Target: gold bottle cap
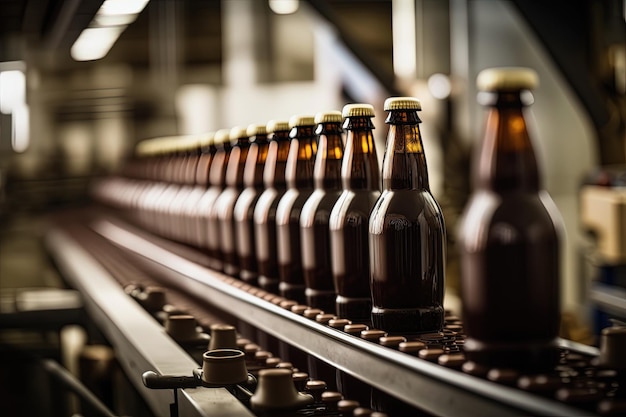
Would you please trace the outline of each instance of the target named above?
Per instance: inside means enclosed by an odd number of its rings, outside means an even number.
[[[419,99],[412,97],[390,97],[385,100],[384,105],[384,111],[401,110],[421,110],[421,103]]]
[[[295,115],[290,118],[289,123],[290,128],[301,126],[314,126],[315,124],[315,120],[313,116],[305,115]]]
[[[199,135],[188,135],[179,137],[178,142],[178,152],[189,152],[194,150],[198,147],[199,143]]]
[[[479,90],[484,91],[535,89],[539,83],[538,74],[533,69],[522,67],[502,67],[498,68],[489,68],[480,72],[477,77],[477,86]]]
[[[154,144],[156,139],[147,139],[143,140],[136,144],[135,149],[135,154],[140,157],[147,157],[156,154],[156,148]]]
[[[348,104],[343,107],[342,114],[344,118],[351,117],[375,117],[374,107],[372,105],[363,103],[355,103],[353,104]]]
[[[233,127],[230,131],[230,140],[233,141],[237,140],[241,138],[247,137],[247,129],[239,126],[235,126],[237,127]]]
[[[247,128],[246,133],[248,137],[250,137],[258,135],[263,135],[267,133],[267,129],[265,125],[257,124],[250,124]]]
[[[215,133],[214,138],[214,144],[218,145],[229,141],[230,139],[230,129],[220,129]]]
[[[288,131],[290,130],[289,123],[288,121],[272,120],[271,120],[267,123],[266,127],[267,133],[273,133],[279,131]]]
[[[202,134],[199,136],[199,140],[200,146],[204,148],[205,147],[211,146],[214,142],[214,140],[215,132],[209,132]]]
[[[338,111],[328,111],[326,112],[320,112],[315,115],[314,121],[316,124],[323,123],[332,123],[334,122],[341,123],[343,119],[342,117],[342,113]]]

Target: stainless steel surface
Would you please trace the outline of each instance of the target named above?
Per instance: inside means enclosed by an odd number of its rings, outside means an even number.
[[[144,260],[160,267],[162,273],[170,279],[170,284],[195,295],[206,302],[256,326],[266,332],[330,363],[338,368],[363,380],[372,385],[422,409],[437,415],[465,416],[506,415],[590,415],[585,411],[572,408],[556,402],[469,376],[354,337],[290,312],[224,282],[225,276],[185,259],[142,237],[106,220],[102,220],[93,224],[94,230],[118,245],[140,255]]]
[[[141,378],[144,371],[154,370],[162,374],[179,375],[190,375],[198,365],[168,336],[158,322],[125,293],[121,287],[98,262],[75,241],[62,231],[54,229],[46,237],[46,244],[69,283],[83,294],[86,310],[116,350],[118,360],[130,380],[157,416],[169,416],[169,406],[174,401],[172,390],[158,391],[144,387]],[[197,388],[180,390],[179,397],[180,416],[205,416],[218,417],[253,416],[237,399],[224,389]]]

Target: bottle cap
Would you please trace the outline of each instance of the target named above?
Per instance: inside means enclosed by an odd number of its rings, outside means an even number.
[[[343,107],[342,114],[343,118],[352,117],[375,117],[374,107],[370,104],[358,103],[353,104],[348,104]]]
[[[247,136],[247,129],[239,126],[235,126],[237,127],[233,127],[230,131],[230,138],[231,142],[237,141],[239,139],[248,137]]]
[[[390,97],[385,100],[384,105],[384,111],[401,110],[421,110],[421,102],[417,98],[411,97]]]
[[[315,120],[313,116],[305,115],[295,115],[290,118],[289,123],[290,128],[296,127],[299,126],[311,126],[315,125]]]
[[[229,141],[230,139],[230,129],[220,129],[215,133],[214,138],[214,144],[219,145]]]
[[[207,133],[200,135],[199,142],[201,147],[206,148],[204,147],[208,147],[212,145],[214,141],[215,132],[207,132]]]
[[[335,122],[339,123],[342,122],[343,118],[342,117],[342,113],[338,111],[328,111],[326,112],[321,112],[316,114],[315,117],[314,121],[316,124],[323,123],[331,123]]]
[[[533,69],[522,67],[502,67],[500,68],[492,68],[486,69],[480,72],[477,77],[477,86],[479,90],[486,91],[511,90],[532,89],[537,87],[539,82],[537,73]]]
[[[267,129],[265,125],[255,124],[251,124],[247,127],[246,132],[247,136],[250,137],[258,135],[263,135],[267,133]]]
[[[289,131],[290,127],[288,121],[271,120],[267,123],[266,127],[267,133],[272,133],[278,131]]]

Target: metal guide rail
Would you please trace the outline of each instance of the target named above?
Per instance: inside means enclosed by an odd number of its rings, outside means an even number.
[[[187,353],[166,334],[161,326],[138,304],[125,293],[121,287],[92,255],[83,248],[81,244],[62,230],[54,229],[46,235],[46,246],[58,265],[63,275],[71,285],[82,293],[87,312],[115,349],[119,363],[135,387],[156,416],[170,416],[171,407],[175,400],[171,390],[157,391],[146,388],[142,381],[142,374],[147,370],[153,370],[159,373],[169,375],[189,375],[198,365]],[[186,388],[178,391],[176,400],[179,413],[185,416],[237,417],[254,415],[224,388]]]
[[[541,396],[479,378],[451,369],[369,342],[296,314],[243,289],[239,281],[201,265],[201,260],[192,261],[187,257],[180,256],[173,243],[148,234],[120,221],[112,219],[98,219],[91,224],[92,229],[115,244],[135,254],[138,260],[158,269],[171,287],[190,294],[208,304],[240,319],[271,335],[327,362],[345,372],[416,407],[433,414],[454,416],[520,415],[589,416],[590,412]],[[597,355],[597,349],[562,340],[563,348],[591,356]],[[129,369],[139,374],[146,369],[155,369],[164,373],[177,373],[169,369],[161,369],[157,363]],[[188,373],[189,365],[185,370],[177,368],[178,373]],[[56,240],[64,238],[58,233],[52,236]],[[96,288],[83,288],[88,291],[96,291]],[[163,355],[163,349],[159,346],[159,355]]]

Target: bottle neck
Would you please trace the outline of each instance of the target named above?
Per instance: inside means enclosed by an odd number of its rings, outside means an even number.
[[[227,142],[222,144],[216,149],[216,153],[213,158],[209,174],[209,181],[211,185],[219,187],[223,187],[225,184],[226,170],[229,160],[231,150],[231,146],[229,142]]]
[[[498,192],[521,191],[537,192],[540,187],[540,180],[536,158],[528,132],[523,110],[525,106],[518,90],[511,92],[499,92],[495,94],[488,111],[485,134],[480,150],[478,163],[474,168],[474,180],[476,188],[486,189]]]
[[[335,123],[324,123],[318,125],[315,132],[318,136],[317,151],[314,167],[314,181],[316,189],[331,190],[341,190],[341,163],[343,155],[343,145],[341,124],[337,122]]]
[[[243,185],[244,169],[250,145],[249,141],[247,139],[244,141],[240,141],[232,148],[228,164],[225,182],[227,186],[242,189]]]
[[[268,154],[265,165],[264,172],[263,181],[266,188],[284,189],[286,187],[285,172],[286,162],[288,158],[290,143],[289,133],[286,131],[279,131],[271,134],[271,140],[268,147]]]
[[[317,149],[317,145],[313,131],[313,126],[301,126],[293,129],[290,134],[291,142],[286,166],[285,175],[286,183],[288,188],[294,188],[300,190],[313,188],[313,180],[314,160]]]
[[[370,117],[349,117],[344,123],[344,128],[347,129],[346,142],[341,171],[342,181],[343,189],[379,191],[380,187],[380,173],[378,161],[372,129],[373,129],[373,124]]]
[[[253,187],[257,189],[261,189],[263,185],[263,181],[264,167],[267,159],[268,151],[268,145],[267,136],[263,134],[264,135],[256,135],[253,142],[250,146],[245,164],[244,181],[244,187]]]
[[[428,172],[419,126],[421,122],[416,111],[393,110],[389,114],[386,121],[389,126],[385,155],[383,162],[383,189],[390,190],[399,190],[406,189],[411,190],[430,191]]]

